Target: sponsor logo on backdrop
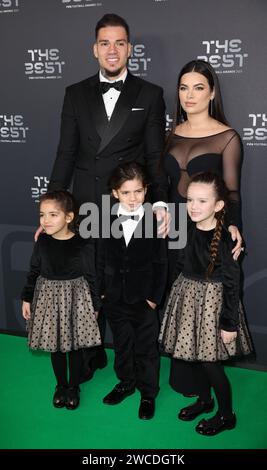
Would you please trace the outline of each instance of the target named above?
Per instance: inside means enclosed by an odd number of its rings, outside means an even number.
[[[147,76],[149,65],[151,62],[151,58],[147,56],[146,51],[146,46],[143,44],[134,44],[133,47],[131,56],[129,59],[128,64],[128,68],[134,75],[143,77]]]
[[[198,55],[197,59],[206,60],[213,66],[217,73],[227,73],[231,74],[236,73],[242,73],[244,68],[247,63],[248,53],[244,52],[241,39],[231,39],[221,40],[216,39],[212,40],[208,40],[202,41],[203,49],[204,47],[203,55]]]
[[[25,126],[24,119],[23,115],[15,114],[0,114],[0,142],[17,143],[26,143],[27,134],[29,130],[29,126]]]
[[[49,183],[49,179],[45,176],[34,176],[33,178],[34,180],[33,187],[31,187],[31,190],[32,200],[33,198],[36,203],[39,203],[39,199],[41,195],[45,194],[47,191],[47,187]]]
[[[75,8],[94,7],[101,7],[103,3],[104,2],[96,2],[93,0],[61,0],[63,5],[65,5],[66,8]]]
[[[259,113],[255,114],[248,114],[248,127],[243,127],[243,140],[247,146],[267,146],[267,127],[266,125],[267,121],[267,117],[266,113]]]
[[[66,62],[61,60],[61,55],[59,49],[55,48],[50,49],[28,49],[27,52],[28,56],[28,60],[25,64],[25,75],[30,79],[61,79],[63,72],[63,67]]]
[[[19,1],[21,0],[0,0],[0,14],[3,13],[17,13],[19,10]]]
[[[173,119],[170,114],[167,113],[165,117],[166,118],[166,122],[165,129],[167,131],[171,130],[173,125]]]

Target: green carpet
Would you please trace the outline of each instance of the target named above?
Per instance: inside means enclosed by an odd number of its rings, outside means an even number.
[[[226,370],[232,384],[234,405],[238,421],[236,429],[222,433],[213,437],[207,437],[196,434],[194,428],[199,419],[186,423],[177,420],[177,410],[193,401],[175,393],[168,384],[169,360],[165,357],[161,359],[161,389],[157,401],[155,418],[149,421],[138,420],[139,393],[137,392],[117,406],[107,406],[102,403],[103,396],[110,391],[117,382],[113,369],[113,351],[108,349],[109,365],[105,369],[97,371],[92,381],[86,383],[81,386],[81,405],[77,410],[55,409],[51,404],[55,383],[49,354],[39,352],[30,353],[26,344],[26,338],[1,334],[0,339],[1,385],[0,390],[0,449],[7,449],[117,449],[263,449],[267,449],[267,402],[266,398],[267,382],[267,373],[231,367]]]

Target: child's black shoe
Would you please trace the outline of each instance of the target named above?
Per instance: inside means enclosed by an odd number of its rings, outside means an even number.
[[[56,388],[53,398],[53,404],[56,408],[60,408],[64,407],[66,403],[67,393],[67,388],[68,387],[64,386],[57,385]]]
[[[70,387],[67,389],[66,408],[72,410],[76,409],[79,405],[80,401],[80,388],[77,386],[73,386],[75,387]]]
[[[201,420],[197,426],[195,428],[197,432],[203,435],[210,436],[216,435],[217,434],[225,430],[230,430],[236,427],[236,416],[233,412],[231,416],[227,417],[222,416],[218,411],[215,416],[210,419],[206,420],[205,419]]]

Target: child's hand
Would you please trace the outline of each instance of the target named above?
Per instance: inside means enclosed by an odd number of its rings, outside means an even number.
[[[237,336],[237,332],[230,332],[223,330],[221,330],[221,337],[224,344],[228,344],[235,340],[236,336]]]
[[[156,308],[157,304],[147,299],[146,300],[146,301],[153,310]]]
[[[23,317],[27,320],[29,320],[31,316],[30,305],[30,303],[28,302],[23,301],[22,306],[22,313]]]
[[[94,313],[96,318],[97,321],[99,315],[99,311],[95,311]]]

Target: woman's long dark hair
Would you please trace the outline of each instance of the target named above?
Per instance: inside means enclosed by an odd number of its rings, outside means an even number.
[[[163,166],[164,155],[168,150],[171,144],[172,136],[175,132],[176,126],[187,120],[187,115],[182,108],[180,103],[179,94],[179,90],[181,79],[184,74],[192,72],[196,72],[201,74],[207,78],[211,90],[212,92],[214,89],[215,95],[209,108],[209,115],[213,118],[226,125],[229,125],[226,118],[223,110],[223,106],[219,82],[217,75],[215,71],[211,65],[207,62],[202,60],[194,60],[187,63],[181,70],[178,77],[176,92],[174,117],[172,129],[167,133],[166,140],[165,149],[160,160],[160,170]]]
[[[229,125],[224,114],[221,94],[219,82],[217,75],[215,71],[211,65],[207,62],[202,60],[193,60],[186,64],[181,70],[178,77],[177,88],[177,98],[175,116],[174,123],[175,127],[179,124],[187,120],[187,114],[182,110],[179,98],[179,90],[181,79],[184,74],[192,72],[196,72],[204,76],[207,80],[209,84],[211,91],[215,91],[215,96],[209,109],[210,116],[224,124]]]
[[[207,278],[210,277],[214,269],[215,263],[218,253],[219,243],[221,239],[224,222],[225,213],[228,200],[228,191],[223,179],[218,175],[214,173],[210,172],[203,172],[197,174],[190,179],[189,187],[191,183],[202,183],[206,184],[213,185],[214,190],[216,198],[216,201],[222,200],[225,204],[222,210],[218,212],[216,212],[215,216],[217,220],[215,229],[213,237],[210,246],[210,261],[206,273]]]

